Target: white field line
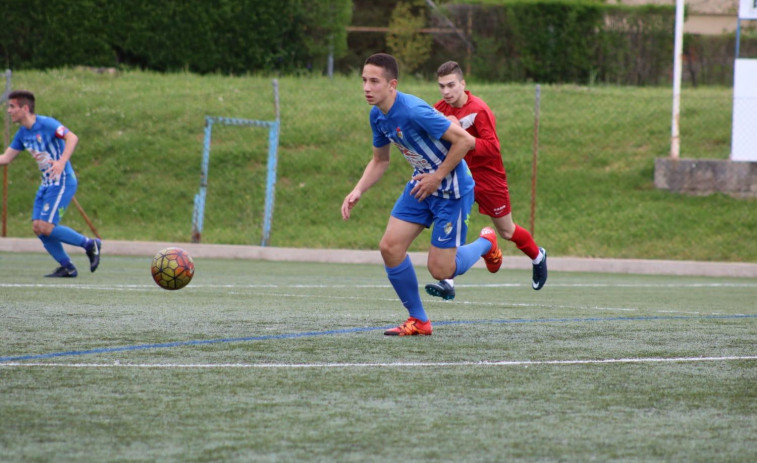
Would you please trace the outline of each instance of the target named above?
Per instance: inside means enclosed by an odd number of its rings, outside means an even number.
[[[434,304],[460,304],[464,305],[521,308],[542,307],[540,308],[630,312],[641,312],[638,308],[605,307],[597,306],[571,305],[558,305],[539,303],[496,302],[472,301],[446,301],[434,299],[428,302]],[[237,294],[232,290],[257,289],[286,289],[373,288],[390,289],[391,285],[387,284],[367,285],[304,285],[300,284],[284,285],[276,285],[272,284],[258,285],[192,285],[192,288],[209,288],[232,289],[228,294]],[[151,284],[141,285],[94,285],[26,284],[0,283],[0,288],[47,288],[80,289],[114,291],[130,291],[159,290],[156,285]],[[687,287],[731,288],[738,287],[753,287],[757,288],[757,284],[723,283],[698,283],[678,285],[658,284],[598,284],[594,285],[582,284],[554,284],[549,286],[572,287],[633,287],[640,288]],[[306,298],[311,299],[354,300],[359,301],[366,300],[365,296],[341,296],[330,294],[323,295],[288,293],[267,293],[259,293],[260,296],[282,298]],[[706,312],[665,310],[649,308],[647,312],[656,313],[698,315],[726,315],[722,312]],[[518,284],[459,284],[456,288],[488,288],[530,286]],[[396,298],[372,298],[373,301],[394,302]]]
[[[752,361],[757,360],[757,356],[720,356],[716,357],[686,357],[664,358],[633,358],[599,359],[495,361],[426,362],[359,363],[302,363],[298,364],[246,363],[192,364],[155,364],[147,363],[137,364],[116,362],[112,363],[30,363],[18,362],[0,363],[0,368],[16,367],[27,368],[51,367],[62,368],[123,368],[146,369],[297,369],[309,368],[320,369],[345,368],[395,368],[418,367],[495,367],[555,365],[569,366],[573,365],[640,364],[672,363],[711,362],[738,361]]]
[[[753,283],[684,283],[680,284],[632,283],[607,284],[603,283],[550,283],[548,287],[575,288],[721,288],[725,289],[738,288],[757,288],[757,282]],[[391,288],[391,284],[385,283],[383,284],[191,284],[190,288],[197,289],[202,288],[211,289],[215,288],[224,289],[310,289]],[[115,290],[133,290],[158,289],[155,284],[100,284],[96,285],[88,284],[24,283],[0,283],[0,288],[46,288],[104,290],[108,291]],[[462,289],[471,288],[507,288],[530,287],[530,282],[526,283],[466,284],[456,284],[456,288]]]
[[[430,304],[452,304],[474,306],[499,307],[510,308],[536,308],[561,309],[618,312],[641,312],[673,314],[714,316],[721,315],[746,315],[742,313],[708,312],[666,310],[650,308],[647,309],[614,307],[608,307],[594,306],[534,303],[502,302],[468,301],[457,300],[457,301],[447,301],[434,299],[427,301]],[[335,300],[343,300],[366,301],[366,296],[337,296],[332,294],[324,295],[279,293],[258,293],[259,296],[275,298],[297,298]],[[397,302],[396,298],[375,297],[370,300],[377,302]],[[239,294],[232,291],[227,294]],[[0,287],[4,286],[0,283]]]

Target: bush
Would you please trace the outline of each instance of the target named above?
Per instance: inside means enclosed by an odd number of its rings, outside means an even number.
[[[488,81],[511,82],[535,81],[545,83],[592,83],[596,81],[638,85],[656,84],[668,79],[672,53],[675,10],[673,6],[655,6],[631,7],[587,1],[518,0],[512,1],[457,1],[445,2],[442,14],[431,14],[434,44],[426,61],[417,69],[420,74],[433,79],[437,65],[451,58],[465,64],[475,78]],[[388,48],[385,40],[380,34],[356,31],[349,36],[350,52],[339,64],[344,71],[359,67],[366,55]],[[388,19],[380,15],[364,13],[358,8],[353,26],[380,26],[388,23]],[[450,30],[448,21],[452,22],[460,33],[472,41],[476,50],[468,49],[460,35]],[[384,7],[391,11],[397,2],[390,2]],[[356,5],[365,6],[365,0],[356,0]]]
[[[310,2],[303,0],[217,0],[213,2],[188,2],[177,0],[152,1],[148,0],[113,1],[105,0],[72,0],[65,2],[51,2],[43,0],[7,0],[0,23],[0,49],[7,67],[15,69],[41,69],[75,65],[137,67],[161,71],[187,70],[200,73],[220,72],[234,74],[263,71],[292,72],[323,64],[329,51],[338,56],[346,52],[346,27],[351,17],[351,2],[347,0]]]

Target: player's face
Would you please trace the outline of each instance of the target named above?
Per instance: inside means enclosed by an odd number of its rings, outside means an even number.
[[[28,106],[20,106],[17,99],[11,99],[8,101],[7,112],[11,118],[14,123],[20,123],[23,119],[28,113]]]
[[[362,76],[364,96],[369,104],[379,106],[381,110],[390,109],[384,107],[388,103],[390,108],[393,101],[393,97],[397,82],[396,80],[388,80],[384,74],[384,69],[374,65],[366,64],[363,69]]]
[[[463,97],[465,88],[465,81],[459,79],[457,75],[453,73],[446,76],[438,77],[438,84],[442,97],[446,103],[453,107],[461,107],[465,101]]]

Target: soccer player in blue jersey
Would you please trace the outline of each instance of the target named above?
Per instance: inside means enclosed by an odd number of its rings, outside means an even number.
[[[48,253],[59,263],[59,267],[46,277],[76,277],[78,273],[69,256],[63,248],[62,243],[83,247],[89,259],[91,272],[95,271],[99,265],[101,243],[100,239],[91,239],[59,223],[75,193],[77,188],[77,181],[70,159],[78,142],[78,137],[66,127],[53,118],[35,114],[35,95],[29,91],[20,90],[9,93],[7,111],[13,121],[21,126],[9,146],[0,157],[0,165],[6,165],[13,161],[20,152],[25,150],[30,153],[37,163],[41,172],[42,180],[35,199],[32,215],[33,232],[39,237]]]
[[[349,219],[352,210],[363,194],[383,176],[390,162],[390,148],[393,144],[413,167],[413,175],[394,205],[386,229],[379,246],[389,280],[402,303],[409,312],[409,318],[401,325],[385,331],[384,335],[432,335],[432,326],[421,301],[416,272],[406,251],[423,230],[433,225],[427,267],[433,277],[440,280],[463,274],[483,256],[489,272],[495,272],[501,267],[502,255],[497,243],[496,232],[490,227],[484,228],[476,241],[465,245],[468,221],[473,201],[473,178],[463,158],[467,152],[475,147],[475,139],[458,125],[454,124],[419,98],[398,91],[398,64],[391,55],[380,53],[367,58],[362,71],[363,91],[368,103],[373,106],[370,112],[370,123],[373,134],[373,156],[355,187],[344,199],[341,210],[343,220]]]

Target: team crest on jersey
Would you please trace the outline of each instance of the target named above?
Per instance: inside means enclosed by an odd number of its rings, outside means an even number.
[[[403,134],[400,128],[401,127],[397,127],[396,129],[396,133],[399,138],[401,139],[403,138]]]
[[[40,133],[37,133],[36,135],[36,139],[38,143],[42,143],[42,137]]]
[[[444,227],[444,231],[445,235],[449,235],[451,233],[453,226],[454,225],[450,222],[448,222]]]

